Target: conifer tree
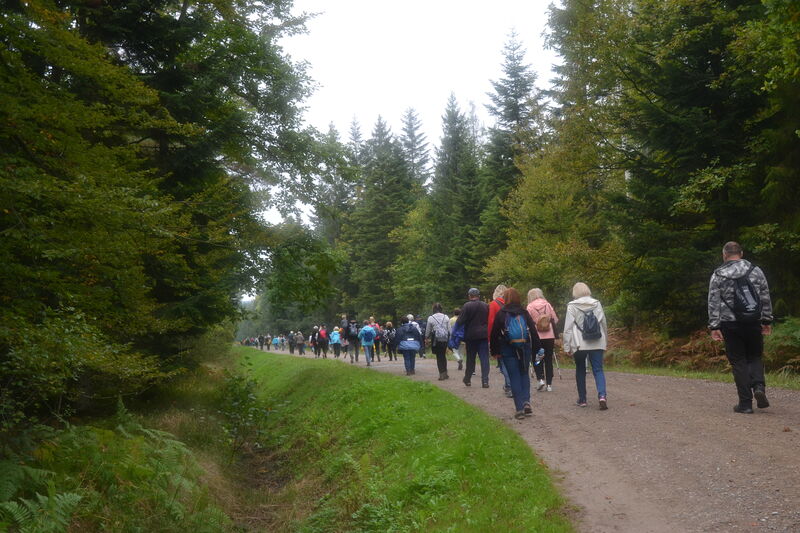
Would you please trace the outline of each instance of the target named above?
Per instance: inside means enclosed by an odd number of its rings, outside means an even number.
[[[394,138],[386,122],[379,116],[370,139],[364,143],[363,158],[363,179],[364,187],[346,229],[347,248],[350,258],[351,280],[356,292],[351,295],[353,306],[360,315],[369,314],[382,317],[395,316],[396,308],[389,274],[391,265],[397,254],[397,247],[389,238],[390,231],[401,226],[414,201],[414,185],[403,156],[402,148]]]
[[[459,108],[455,96],[450,95],[443,118],[443,131],[441,145],[437,150],[430,200],[430,215],[435,223],[435,238],[429,251],[433,273],[442,300],[452,302],[462,299],[466,284],[477,284],[479,271],[473,267],[471,259],[479,251],[475,251],[475,235],[478,229],[480,209],[480,194],[478,178],[478,162],[475,143],[470,131],[468,119]]]
[[[488,142],[485,148],[486,155],[481,171],[481,223],[477,238],[477,246],[482,253],[476,257],[476,267],[481,268],[486,258],[494,255],[505,246],[508,221],[502,212],[501,207],[510,191],[517,185],[522,175],[517,165],[517,159],[523,154],[530,155],[541,149],[543,138],[543,106],[540,95],[535,86],[536,76],[524,61],[526,52],[514,33],[504,47],[503,78],[492,82],[494,92],[488,94],[492,103],[486,107],[497,122],[489,131]]]
[[[413,108],[409,108],[403,116],[403,127],[402,134],[400,138],[404,156],[409,169],[410,174],[414,182],[418,184],[421,191],[425,190],[425,185],[429,175],[429,152],[428,145],[425,134],[421,131],[422,126],[417,114]]]

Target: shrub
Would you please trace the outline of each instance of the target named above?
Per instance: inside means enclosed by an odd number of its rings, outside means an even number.
[[[784,372],[791,372],[795,373],[800,372],[800,318],[790,317],[782,322],[775,325],[773,329],[773,334],[765,338],[765,364],[768,369]]]

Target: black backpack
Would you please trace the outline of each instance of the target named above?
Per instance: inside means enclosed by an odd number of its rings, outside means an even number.
[[[760,321],[762,308],[759,294],[748,277],[755,267],[755,265],[751,265],[747,272],[742,276],[738,278],[730,278],[734,285],[734,298],[732,307],[728,302],[723,299],[723,301],[732,311],[737,321],[744,322],[753,322]]]
[[[581,332],[584,340],[596,340],[602,338],[602,332],[600,324],[594,314],[593,310],[590,310],[586,312],[580,311],[584,314],[583,327],[582,327],[576,323],[576,325]]]
[[[358,327],[356,323],[350,323],[348,327],[348,337],[352,339],[358,338],[358,331],[359,333]]]

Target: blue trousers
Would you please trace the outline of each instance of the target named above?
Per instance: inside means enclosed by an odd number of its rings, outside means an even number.
[[[531,362],[531,353],[530,344],[526,342],[516,347],[506,345],[501,348],[502,360],[509,379],[516,411],[522,411],[525,403],[530,403],[530,375],[529,371]]]
[[[579,350],[574,353],[574,358],[576,366],[576,381],[578,393],[578,400],[585,403],[587,398],[586,385],[586,359],[588,355],[594,377],[598,394],[598,398],[606,396],[606,384],[603,369],[603,362],[604,350]]]
[[[405,368],[407,372],[415,370],[415,359],[417,352],[416,350],[404,350],[400,352],[403,355]]]

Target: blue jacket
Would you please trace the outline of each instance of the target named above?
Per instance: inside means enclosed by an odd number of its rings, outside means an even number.
[[[358,337],[361,342],[362,346],[372,346],[374,343],[376,337],[376,333],[373,327],[367,325],[362,328],[359,333]],[[370,330],[367,334],[371,333],[370,340],[365,340],[365,334],[366,330]]]

